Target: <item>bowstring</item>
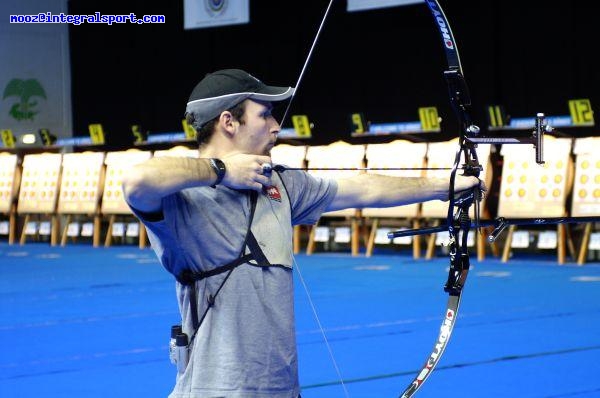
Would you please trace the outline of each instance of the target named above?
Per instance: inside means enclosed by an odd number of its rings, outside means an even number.
[[[315,305],[307,285],[293,251],[293,242],[290,248],[290,257],[299,279],[307,297],[309,305],[321,334],[334,368],[343,390],[346,398],[350,398],[348,391],[343,379],[341,372],[326,334],[321,322]],[[294,92],[288,102],[283,115],[279,123],[282,127],[285,121],[303,77],[308,65],[315,47],[331,8],[334,0],[329,0],[327,7],[309,51],[295,85]],[[283,228],[280,221],[278,227]]]
[[[312,55],[312,54],[328,16],[332,5],[334,0],[330,0],[327,7],[318,29],[316,33],[302,68],[295,85],[293,94],[287,103],[287,105],[279,124],[283,126],[285,120],[291,107],[291,105],[299,87]]]
[[[292,261],[293,267],[296,271],[299,280],[305,293],[311,310],[316,323],[324,342],[331,361],[337,376],[338,377],[346,398],[351,398],[343,379],[340,368],[336,360],[330,343],[317,311],[316,306],[309,291],[308,286],[302,274],[301,268],[296,260],[293,250],[293,241],[289,248],[290,257]],[[278,226],[281,231],[283,236],[285,236],[283,224],[275,211],[274,214],[278,222]]]
[[[317,312],[316,306],[313,301],[306,282],[305,281],[300,268],[297,262],[292,249],[291,257],[298,276],[302,286],[305,292],[312,312],[323,339],[330,358],[338,378],[339,378],[340,384],[344,392],[344,396],[347,398],[350,398],[350,396],[341,373],[341,371],[336,360],[330,343],[328,339]]]

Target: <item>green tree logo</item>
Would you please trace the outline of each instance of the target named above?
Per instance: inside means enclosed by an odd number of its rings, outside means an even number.
[[[25,80],[21,79],[12,79],[7,85],[4,90],[3,99],[13,97],[17,97],[19,101],[11,106],[9,113],[12,117],[18,121],[25,120],[33,120],[35,115],[40,112],[34,109],[38,102],[34,100],[34,97],[40,97],[46,99],[46,95],[45,91],[39,82],[35,79],[29,79]]]

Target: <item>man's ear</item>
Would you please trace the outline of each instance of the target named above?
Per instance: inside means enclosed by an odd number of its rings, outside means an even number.
[[[229,134],[233,134],[235,131],[235,119],[231,113],[230,111],[222,111],[219,118],[219,123],[223,129],[229,133]]]

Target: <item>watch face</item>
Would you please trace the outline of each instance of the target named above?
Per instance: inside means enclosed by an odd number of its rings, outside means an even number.
[[[213,166],[219,173],[224,173],[225,171],[225,166],[223,162],[219,159],[211,159]]]
[[[217,185],[221,182],[225,175],[226,171],[225,165],[224,164],[220,159],[212,158],[211,158],[209,162],[215,173],[217,175],[217,179],[213,185]]]

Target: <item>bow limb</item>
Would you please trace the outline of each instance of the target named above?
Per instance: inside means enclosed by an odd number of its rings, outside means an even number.
[[[411,397],[423,384],[432,372],[444,353],[454,327],[457,318],[460,305],[462,289],[465,285],[470,265],[469,254],[467,245],[471,222],[469,214],[470,207],[475,203],[476,207],[481,195],[477,189],[457,197],[455,190],[455,183],[457,171],[462,168],[464,175],[479,176],[480,166],[474,144],[467,139],[469,135],[478,131],[477,127],[472,125],[468,111],[470,104],[469,92],[463,76],[459,55],[455,40],[449,24],[443,11],[437,0],[425,0],[430,10],[441,35],[448,63],[448,68],[444,73],[448,86],[451,104],[460,124],[459,147],[456,153],[452,170],[450,176],[448,193],[449,201],[447,217],[447,228],[449,236],[449,245],[450,267],[448,277],[444,289],[449,295],[445,315],[435,344],[425,363],[414,379],[401,394],[401,398]],[[392,237],[401,236],[392,232]],[[464,164],[461,168],[461,161],[464,157]]]

